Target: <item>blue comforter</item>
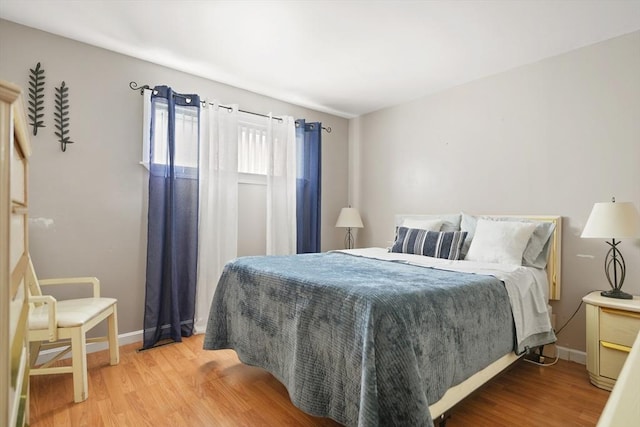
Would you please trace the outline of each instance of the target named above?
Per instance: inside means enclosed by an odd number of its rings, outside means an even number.
[[[348,426],[408,425],[413,426],[433,425],[428,405],[440,399],[447,390],[514,349],[514,330],[508,295],[503,284],[493,277],[439,270],[330,252],[331,253],[239,258],[226,265],[212,302],[204,344],[204,349],[234,349],[244,363],[261,367],[272,373],[285,385],[294,405],[312,415],[328,417]]]

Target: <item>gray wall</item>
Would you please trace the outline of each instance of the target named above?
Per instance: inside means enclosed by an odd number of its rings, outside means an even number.
[[[592,290],[609,288],[602,268],[607,247],[603,240],[579,238],[594,202],[610,200],[613,195],[620,201],[631,201],[640,207],[640,31],[624,36],[476,81],[411,102],[369,114],[350,121],[351,168],[350,173],[351,199],[362,215],[366,227],[360,231],[358,246],[385,246],[393,237],[393,215],[397,213],[440,213],[457,212],[507,214],[556,214],[564,217],[562,299],[552,304],[558,316],[558,324],[563,324],[577,308],[583,296]],[[640,240],[626,240],[620,246],[628,267],[624,290],[640,296]],[[559,337],[559,345],[585,351],[585,321],[583,308]]]
[[[146,205],[147,171],[137,163],[141,160],[142,96],[127,87],[132,79],[140,84],[168,84],[178,91],[214,97],[224,104],[238,103],[242,109],[259,112],[271,112],[319,122],[332,128],[331,134],[323,132],[323,149],[322,250],[338,248],[342,245],[342,232],[334,227],[339,210],[347,204],[348,123],[345,119],[296,106],[256,94],[26,27],[0,19],[0,78],[17,84],[27,90],[29,69],[41,62],[46,75],[45,117],[46,127],[32,137],[33,155],[31,159],[30,190],[31,205],[30,240],[32,258],[40,277],[56,277],[94,275],[101,279],[103,295],[119,299],[119,327],[121,333],[141,330],[143,317],[146,250]],[[249,221],[250,232],[240,230],[240,255],[264,251],[264,244],[254,236],[264,236],[264,213],[259,200],[264,200],[264,189],[249,183],[240,189],[241,220]],[[70,89],[70,136],[74,142],[62,153],[54,135],[53,111],[54,88],[64,80]],[[69,293],[57,291],[60,297]]]

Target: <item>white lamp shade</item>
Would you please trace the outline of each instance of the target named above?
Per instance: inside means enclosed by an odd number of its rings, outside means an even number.
[[[357,209],[348,207],[349,208],[342,208],[335,226],[343,228],[363,228],[363,224],[361,218]]]
[[[606,239],[633,238],[640,237],[640,216],[637,209],[633,203],[629,202],[603,202],[599,203],[595,203],[590,215],[584,228],[581,237],[586,238],[602,238]]]

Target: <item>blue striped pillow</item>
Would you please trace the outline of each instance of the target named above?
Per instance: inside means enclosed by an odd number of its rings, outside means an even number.
[[[404,227],[398,227],[395,242],[390,252],[414,254],[453,260],[457,260],[461,259],[462,246],[467,235],[467,231],[459,231],[439,232],[408,228]]]

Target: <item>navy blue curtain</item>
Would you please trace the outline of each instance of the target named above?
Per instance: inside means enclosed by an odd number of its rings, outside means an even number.
[[[322,126],[320,122],[307,123],[303,120],[296,120],[296,134],[298,165],[297,170],[297,192],[296,196],[297,210],[297,253],[312,253],[321,251],[320,233],[321,205],[321,134]]]
[[[197,152],[190,155],[191,163],[176,164],[176,150],[182,150],[184,141],[176,140],[176,124],[183,126],[187,123],[197,131],[200,103],[198,95],[183,95],[175,93],[168,86],[156,86],[152,98],[149,190],[147,263],[143,349],[149,348],[168,341],[181,341],[181,337],[193,335],[196,285],[198,216],[198,178],[197,145],[187,144]],[[166,150],[156,147],[156,144],[166,144]],[[161,134],[167,135],[166,140]]]

